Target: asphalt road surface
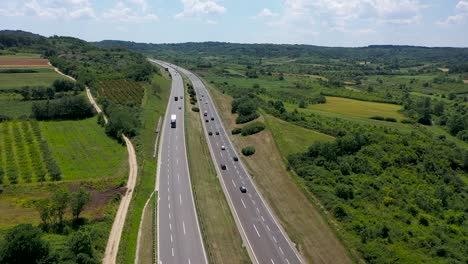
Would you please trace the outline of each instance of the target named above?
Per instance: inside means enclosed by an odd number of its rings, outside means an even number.
[[[169,67],[169,71],[172,77],[172,86],[170,98],[163,125],[160,147],[160,161],[158,175],[159,200],[157,216],[158,228],[158,255],[160,264],[172,263],[177,264],[199,264],[207,263],[206,253],[203,244],[198,222],[192,191],[187,160],[186,151],[184,125],[184,99],[180,99],[184,94],[183,80],[177,71]],[[171,115],[176,115],[176,128],[172,128],[170,123]],[[169,66],[158,61],[151,61],[167,68]],[[174,99],[177,95],[178,101]]]
[[[226,196],[229,201],[245,244],[248,246],[249,255],[254,263],[266,264],[291,263],[302,263],[302,259],[299,254],[274,216],[255,186],[251,178],[240,159],[236,162],[233,157],[239,157],[228,137],[212,100],[206,88],[201,80],[191,72],[172,64],[166,64],[186,75],[191,81],[196,91],[200,110],[200,115],[205,128],[205,132],[215,164],[218,168]],[[246,194],[240,191],[241,186],[247,189]],[[227,167],[224,170],[222,164]],[[220,135],[215,135],[217,131]],[[212,133],[211,137],[208,132]],[[205,111],[207,115],[204,116]]]

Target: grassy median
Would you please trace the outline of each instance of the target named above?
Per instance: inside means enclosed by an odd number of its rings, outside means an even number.
[[[188,155],[190,173],[198,217],[206,251],[210,263],[251,263],[246,250],[242,245],[242,241],[218,178],[213,164],[200,119],[199,113],[191,110],[193,106],[188,101],[188,95],[186,92],[186,111],[185,116],[186,124],[186,140]]]

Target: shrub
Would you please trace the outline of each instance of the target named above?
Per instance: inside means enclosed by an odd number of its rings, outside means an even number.
[[[250,156],[254,154],[256,150],[255,149],[253,146],[250,146],[243,148],[241,151],[244,156]]]
[[[233,129],[231,133],[232,133],[232,135],[240,134],[242,132],[242,128],[237,128]]]
[[[242,136],[252,135],[257,133],[265,129],[265,125],[262,123],[256,122],[258,123],[253,123],[246,126],[241,129],[241,132]]]
[[[370,119],[379,120],[379,121],[383,121],[386,119],[384,117],[380,116],[372,116],[374,117],[370,117]]]
[[[401,120],[401,123],[408,124],[412,124],[416,123],[412,120],[408,119],[405,119]]]
[[[94,115],[94,109],[87,99],[83,96],[79,95],[80,96],[69,96],[61,98],[56,100],[41,102],[35,102],[32,106],[32,113],[33,117],[39,120],[58,119],[80,119],[90,117]]]
[[[201,111],[200,110],[198,107],[194,106],[193,108],[192,106],[192,111],[197,112]]]
[[[236,124],[241,124],[249,122],[253,120],[254,120],[259,117],[259,114],[255,112],[249,115],[239,115],[236,119]]]
[[[389,117],[388,117],[384,119],[386,120],[384,121],[391,122],[397,122],[397,119]]]

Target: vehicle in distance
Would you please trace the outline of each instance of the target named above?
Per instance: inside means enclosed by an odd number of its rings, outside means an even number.
[[[211,117],[212,122],[214,119],[214,117]]]
[[[240,189],[241,193],[246,193],[247,191],[246,187],[242,186],[240,186]]]
[[[222,150],[225,150],[225,146],[223,144],[221,147]]]
[[[208,135],[211,136],[212,136],[213,133],[212,132],[208,132]]]
[[[181,110],[181,106],[179,106],[178,109]]]
[[[180,99],[183,99],[183,96],[180,96]]]
[[[238,157],[236,156],[234,156],[233,159],[234,161],[238,161]]]
[[[174,99],[176,101],[178,101],[178,96],[175,96]]]
[[[207,123],[210,121],[207,119],[204,121]]]
[[[217,131],[214,133],[217,135],[219,135],[219,132]]]
[[[204,116],[207,116],[207,111],[205,111],[204,114]]]
[[[221,164],[221,168],[222,170],[226,170],[226,165],[225,164]]]
[[[176,128],[176,115],[172,114],[174,115],[171,115],[171,122],[170,120],[171,124],[171,128]]]

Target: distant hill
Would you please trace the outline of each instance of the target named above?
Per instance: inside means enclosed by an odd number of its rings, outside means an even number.
[[[130,49],[139,52],[162,55],[163,54],[182,54],[202,56],[217,56],[221,55],[238,57],[239,56],[272,57],[307,58],[322,60],[338,59],[352,61],[371,61],[375,63],[387,64],[396,61],[400,64],[411,65],[416,66],[421,64],[440,63],[449,65],[456,65],[468,62],[468,48],[451,48],[447,47],[435,48],[412,46],[382,45],[373,45],[365,47],[354,48],[332,47],[325,47],[309,45],[269,44],[246,44],[219,42],[204,42],[196,43],[192,42],[176,44],[161,44],[139,43],[128,41],[105,40],[93,43],[99,47],[108,48],[117,47]]]

